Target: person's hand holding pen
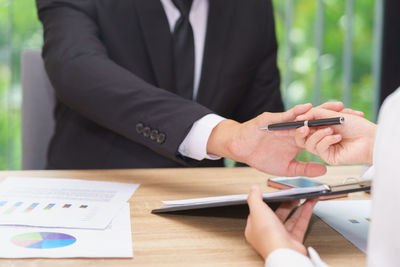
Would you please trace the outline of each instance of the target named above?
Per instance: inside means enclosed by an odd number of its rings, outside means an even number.
[[[350,164],[372,164],[372,160],[373,148],[376,130],[376,125],[362,117],[344,113],[340,113],[330,110],[315,108],[303,115],[298,116],[296,120],[309,120],[320,119],[330,117],[344,117],[345,123],[340,125],[332,125],[328,127],[322,127],[317,129],[313,129],[306,126],[299,128],[295,131],[295,139],[297,145],[319,156],[329,164],[333,165]]]
[[[207,146],[207,153],[232,159],[236,161],[245,163],[261,171],[271,174],[283,176],[319,176],[325,174],[327,168],[323,164],[312,162],[300,162],[295,159],[296,155],[305,148],[302,146],[298,146],[295,141],[293,135],[281,136],[270,131],[259,130],[261,127],[273,123],[287,122],[294,121],[297,116],[304,114],[310,111],[312,107],[311,103],[297,106],[287,111],[280,113],[270,113],[266,112],[253,119],[241,124],[232,120],[225,120],[218,124],[213,130],[210,136]],[[340,102],[330,102],[320,106],[321,109],[327,109],[337,111],[343,111],[343,104]]]

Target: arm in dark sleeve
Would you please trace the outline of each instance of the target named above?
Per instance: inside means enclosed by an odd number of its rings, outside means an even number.
[[[259,44],[264,46],[265,56],[263,57],[254,77],[252,84],[246,93],[238,108],[235,110],[234,119],[243,122],[251,119],[263,112],[279,112],[284,110],[283,104],[280,91],[280,80],[279,71],[277,67],[277,45],[273,12],[271,1],[258,1],[262,3],[262,5],[259,9],[264,11],[262,16],[264,25],[263,26],[265,39]]]
[[[178,148],[194,122],[212,111],[191,101],[186,100],[166,90],[150,85],[127,70],[118,65],[109,58],[106,50],[99,36],[99,30],[96,24],[95,1],[87,0],[37,0],[39,17],[44,27],[44,41],[43,56],[49,77],[55,89],[58,100],[88,119],[106,128],[135,142],[143,144],[156,152],[172,159],[180,161],[177,157]],[[139,122],[165,133],[166,137],[164,144],[159,144],[148,139],[137,133],[136,126]]]

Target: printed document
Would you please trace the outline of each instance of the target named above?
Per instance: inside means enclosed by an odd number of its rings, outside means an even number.
[[[107,227],[105,230],[70,229],[60,228],[25,227],[21,226],[0,226],[0,258],[52,258],[95,257],[104,258],[108,257],[129,258],[133,257],[132,244],[132,240],[129,203],[125,203],[119,211],[117,215]]]
[[[112,182],[92,181],[74,179],[10,177],[0,184],[0,225],[17,225],[43,227],[94,229],[105,229],[111,221],[138,188],[140,184],[116,183]]]

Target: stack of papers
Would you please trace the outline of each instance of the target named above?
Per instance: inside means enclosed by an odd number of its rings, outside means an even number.
[[[10,177],[0,184],[0,248],[0,257],[7,258],[48,257],[133,257],[131,235],[129,206],[127,202],[140,185],[136,184],[129,184],[68,179]]]

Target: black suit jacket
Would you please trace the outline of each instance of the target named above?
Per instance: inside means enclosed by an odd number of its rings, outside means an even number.
[[[187,166],[222,166],[222,161],[205,161],[199,162],[183,157],[178,152],[178,148],[194,122],[210,112],[242,122],[248,120],[265,111],[279,111],[283,109],[279,88],[279,75],[276,64],[277,47],[274,28],[273,11],[269,0],[210,0],[205,49],[197,102],[186,100],[175,94],[173,76],[171,35],[166,15],[159,0],[37,0],[38,13],[44,27],[44,39],[43,56],[49,77],[55,89],[58,103],[55,111],[56,125],[55,134],[50,144],[48,156],[48,167],[65,169],[170,167]]]

